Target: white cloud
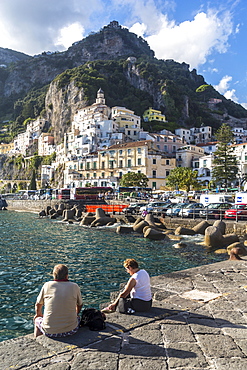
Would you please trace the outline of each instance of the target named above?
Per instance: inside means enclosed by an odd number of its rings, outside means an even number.
[[[81,40],[84,36],[84,29],[81,24],[80,24],[77,22],[75,23],[65,27],[60,30],[60,34],[56,41],[55,40],[55,45],[57,45],[60,49],[61,47],[66,49],[71,46],[73,42]]]
[[[236,95],[236,90],[234,89],[230,89],[230,84],[232,81],[232,76],[225,75],[221,80],[218,85],[215,85],[214,87],[220,94],[224,95],[226,99],[230,99],[236,102],[238,102],[238,99]]]
[[[178,24],[174,21],[169,21],[166,16],[160,15],[159,22],[161,25],[160,29],[154,34],[146,36],[146,39],[151,47],[155,52],[157,58],[164,59],[173,59],[179,62],[187,62],[192,68],[196,68],[200,65],[204,64],[211,53],[215,51],[222,53],[226,52],[228,47],[228,38],[233,32],[233,27],[231,18],[231,14],[227,11],[220,15],[216,12],[211,10],[207,13],[203,12],[197,13],[192,21],[185,21]],[[147,28],[146,34],[149,30]]]
[[[220,94],[224,94],[229,88],[230,83],[232,80],[232,76],[229,76],[227,75],[223,77],[219,83],[219,84],[214,86],[214,87]]]
[[[53,51],[57,49],[57,44],[59,39],[62,44],[61,49],[65,48],[63,45],[77,41],[79,35],[86,27],[90,25],[90,18],[95,13],[102,12],[102,0],[90,0],[90,2],[86,0],[61,0],[57,1],[53,0],[15,0],[7,1],[0,1],[0,30],[1,34],[0,47],[7,47],[15,50],[22,51],[29,54],[35,54],[47,50]],[[65,36],[65,29],[69,32],[69,36]],[[74,39],[71,31],[74,30]],[[81,29],[77,26],[81,24]]]

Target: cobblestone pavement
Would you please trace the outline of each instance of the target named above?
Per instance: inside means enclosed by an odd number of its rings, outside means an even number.
[[[146,314],[123,315],[114,313],[107,316],[107,328],[101,332],[94,332],[84,328],[80,329],[78,333],[71,337],[53,340],[42,336],[34,340],[33,335],[29,335],[0,343],[0,369],[91,370],[142,370],[201,370],[247,370],[247,360],[247,259],[239,261],[227,261],[159,276],[151,278],[154,297],[154,302],[152,310]]]

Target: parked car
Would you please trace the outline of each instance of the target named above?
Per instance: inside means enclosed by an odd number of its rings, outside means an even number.
[[[199,217],[199,213],[204,207],[202,203],[191,203],[185,207],[181,208],[178,215],[180,216],[178,217]]]
[[[159,207],[162,207],[171,202],[169,201],[154,201],[156,202],[151,202],[146,205],[141,207],[140,210],[140,212],[146,211],[148,212],[152,212]]]
[[[226,210],[224,215],[225,219],[234,219],[239,218],[237,219],[242,219],[246,220],[247,218],[247,204],[237,204],[235,205],[234,205],[229,209]]]
[[[131,204],[127,207],[123,209],[123,213],[128,214],[138,214],[140,212],[140,208],[143,206],[146,206],[147,203],[135,203]]]
[[[173,205],[175,204],[169,203],[168,203],[163,206],[157,207],[153,209],[152,214],[158,216],[163,216],[163,217],[165,216],[168,209],[175,206]]]
[[[186,207],[186,206],[190,204],[191,203],[180,203],[176,204],[172,207],[167,210],[166,215],[170,217],[177,217],[181,209]]]
[[[213,218],[218,219],[225,215],[225,210],[226,210],[232,207],[232,203],[211,203],[204,207],[204,209],[199,212],[200,217],[201,217]]]

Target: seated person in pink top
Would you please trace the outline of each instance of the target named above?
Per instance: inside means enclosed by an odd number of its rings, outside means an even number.
[[[152,299],[150,283],[150,278],[147,272],[143,269],[139,269],[137,261],[133,259],[128,259],[124,261],[124,266],[126,270],[131,276],[123,291],[119,294],[117,298],[113,303],[109,305],[108,309],[114,311],[117,309],[120,313],[125,313],[144,312],[150,310],[152,303]]]
[[[54,266],[53,273],[54,280],[45,283],[42,288],[37,299],[35,307],[34,326],[34,336],[36,337],[43,334],[49,337],[62,337],[74,334],[78,331],[79,327],[80,319],[78,315],[82,307],[82,299],[80,289],[78,285],[68,280],[68,267],[62,264]],[[44,314],[42,314],[42,306],[44,306]]]

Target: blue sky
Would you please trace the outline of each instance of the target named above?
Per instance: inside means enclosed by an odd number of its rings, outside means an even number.
[[[112,20],[116,20],[122,25],[146,39],[158,59],[173,59],[179,62],[185,62],[189,64],[191,69],[196,68],[198,74],[202,74],[207,83],[211,84],[222,94],[247,108],[247,64],[246,59],[247,21],[247,0],[217,0],[211,1],[195,0],[71,0],[0,0],[0,47],[8,48],[32,55],[47,51],[65,50],[74,42],[80,40],[93,31],[97,31]]]

